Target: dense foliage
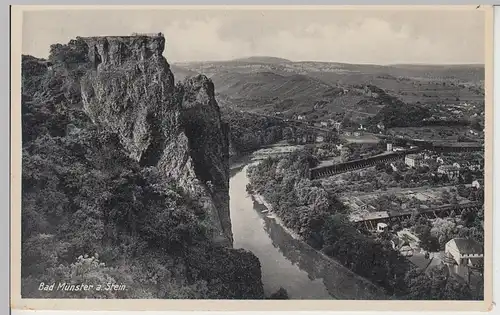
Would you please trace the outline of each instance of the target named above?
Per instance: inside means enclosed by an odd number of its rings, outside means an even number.
[[[379,96],[378,96],[380,104],[386,104],[375,116],[367,118],[367,124],[374,126],[381,122],[385,125],[386,128],[394,127],[415,126],[421,126],[424,119],[429,118],[432,116],[428,108],[415,104],[407,104],[395,97],[387,94],[383,91],[379,91]]]
[[[293,126],[287,123],[281,119],[253,114],[231,109],[226,107],[221,110],[223,119],[230,127],[230,136],[231,150],[233,155],[238,155],[259,149],[264,146],[273,144],[285,140],[290,143],[295,144],[302,144],[307,142],[306,135],[308,134],[304,129]]]
[[[223,120],[230,124],[230,137],[233,153],[234,154],[238,154],[258,149],[263,146],[275,143],[279,141],[283,140],[283,132],[286,127],[282,121],[267,117],[250,114],[228,108],[223,108],[222,112]]]

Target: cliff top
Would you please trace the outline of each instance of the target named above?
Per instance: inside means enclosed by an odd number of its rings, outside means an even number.
[[[95,36],[79,37],[78,35],[77,39],[84,39],[82,40],[88,39],[92,39],[96,40],[105,38],[110,39],[126,39],[124,40],[140,37],[162,38],[164,38],[164,34],[160,32],[158,33],[133,33],[130,35],[122,35],[116,36],[118,35],[109,35]]]

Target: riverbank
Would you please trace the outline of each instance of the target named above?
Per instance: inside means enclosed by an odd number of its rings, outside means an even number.
[[[256,192],[252,191],[253,192],[248,192],[252,199],[266,208],[268,212],[264,213],[266,215],[271,218],[287,233],[294,239],[302,243],[302,245],[310,250],[315,252],[323,258],[332,264],[341,269],[366,285],[374,293],[372,297],[374,299],[387,299],[388,297],[384,289],[365,278],[357,274],[349,269],[343,265],[333,257],[329,256],[322,252],[315,249],[311,246],[297,233],[286,226],[282,220],[273,210],[271,205],[265,199],[262,195]]]
[[[285,226],[284,222],[281,219],[277,214],[273,212],[271,205],[267,202],[263,196],[255,192],[252,192],[251,195],[252,199],[257,202],[261,204],[266,208],[268,212],[266,213],[269,218],[269,215],[272,215],[272,219],[274,219],[278,225],[279,225],[292,237],[296,240],[302,241],[303,242],[308,246],[300,236],[300,235],[292,230]]]

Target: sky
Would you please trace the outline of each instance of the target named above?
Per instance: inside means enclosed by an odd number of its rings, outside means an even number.
[[[485,27],[484,10],[363,10],[359,9],[351,10],[240,10],[184,10],[180,9],[130,10],[66,10],[24,11],[23,17],[22,53],[44,58],[48,56],[50,44],[65,43],[78,36],[129,35],[134,32],[164,32],[166,39],[165,56],[170,63],[196,61],[228,60],[253,56],[269,56],[285,58],[295,61],[321,61],[351,63],[388,64],[408,63],[413,64],[456,64],[485,63]]]

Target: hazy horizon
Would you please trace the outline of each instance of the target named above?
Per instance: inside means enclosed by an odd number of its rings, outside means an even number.
[[[193,60],[174,62],[169,62],[169,64],[174,65],[178,65],[194,63],[218,63],[235,61],[248,59],[251,58],[273,58],[287,60],[293,63],[306,63],[306,62],[342,64],[351,65],[381,66],[485,66],[485,62],[469,63],[401,63],[385,64],[367,63],[359,62],[355,63],[345,62],[332,61],[312,60],[291,60],[287,58],[276,56],[252,55],[254,56],[248,56],[240,57],[232,59],[224,60]]]
[[[485,65],[485,23],[484,10],[365,10],[361,5],[359,10],[286,10],[246,10],[242,9],[222,10],[188,10],[176,9],[154,10],[59,10],[25,11],[23,15],[23,34],[22,53],[44,58],[48,57],[50,44],[65,44],[78,36],[108,36],[129,35],[134,32],[164,32],[167,41],[164,54],[169,63],[174,64],[189,62],[208,62],[227,61],[255,56],[267,56],[287,59],[292,61],[331,62],[351,64],[396,65]]]

